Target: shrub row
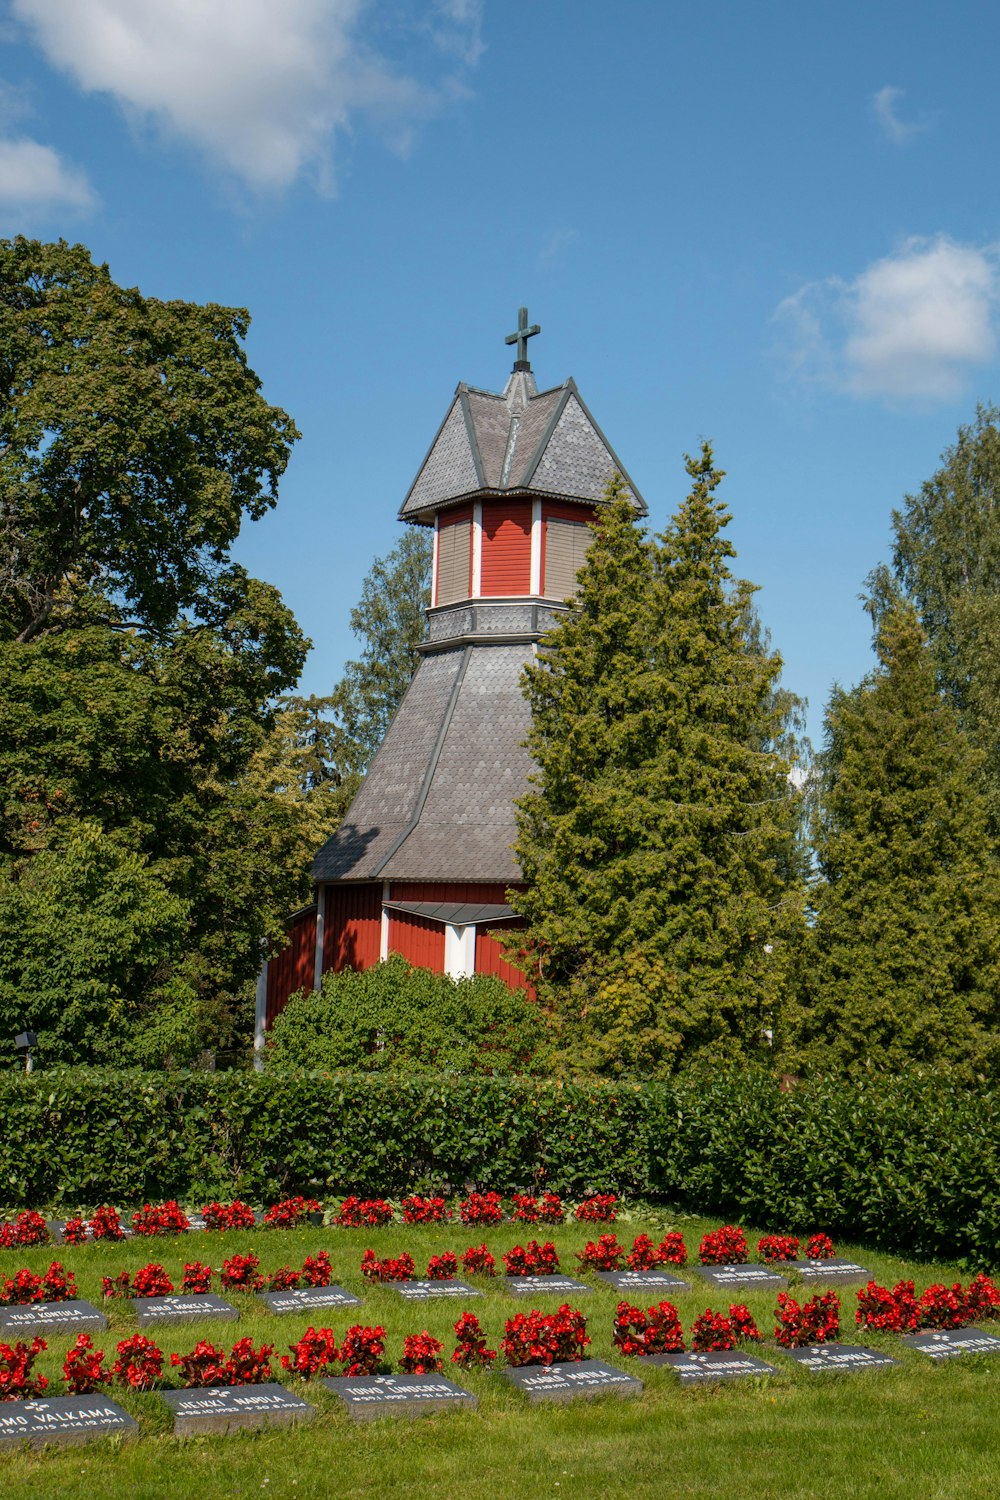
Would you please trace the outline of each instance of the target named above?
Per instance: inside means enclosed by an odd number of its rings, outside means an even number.
[[[405,1077],[287,1073],[148,1074],[82,1070],[0,1076],[0,1195],[5,1205],[58,1208],[174,1197],[199,1202],[216,1195],[269,1201],[294,1191],[321,1198],[339,1193],[463,1192],[473,1185],[502,1192],[550,1190],[576,1199],[605,1189],[799,1231],[817,1228],[891,1252],[993,1267],[1000,1261],[1000,1090],[976,1089],[946,1074],[872,1075],[855,1082],[809,1080],[785,1093],[765,1070],[686,1072],[668,1081],[648,1084],[420,1075]]]

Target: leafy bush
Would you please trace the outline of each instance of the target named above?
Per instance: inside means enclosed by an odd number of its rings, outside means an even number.
[[[472,1074],[503,1075],[538,1071],[546,1026],[536,1003],[491,975],[457,980],[412,966],[396,955],[362,972],[326,973],[320,991],[298,992],[275,1022],[270,1039],[269,1065],[273,1069],[300,1068],[336,1070],[345,1068],[389,1072],[426,1068]]]

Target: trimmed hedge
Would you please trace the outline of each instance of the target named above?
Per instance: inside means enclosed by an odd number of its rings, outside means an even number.
[[[460,1192],[470,1182],[506,1193],[534,1185],[576,1198],[601,1189],[663,1201],[783,1230],[822,1230],[895,1253],[995,1267],[1000,1261],[1000,1092],[936,1074],[804,1082],[787,1093],[763,1070],[692,1072],[649,1084],[463,1077],[285,1073],[151,1074],[74,1070],[0,1076],[0,1099],[5,1127],[0,1145],[0,1197],[9,1208],[126,1205],[176,1196],[193,1204],[224,1195],[272,1201],[288,1193],[390,1195],[433,1188]]]

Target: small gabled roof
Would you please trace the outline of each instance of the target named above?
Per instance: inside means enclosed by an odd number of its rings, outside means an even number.
[[[615,472],[623,476],[638,514],[645,515],[647,506],[583,401],[572,378],[557,387],[538,393],[530,371],[514,370],[503,394],[488,392],[460,383],[444,420],[400,510],[400,519],[428,522],[436,510],[483,493],[496,496],[522,490],[588,505],[600,502]]]

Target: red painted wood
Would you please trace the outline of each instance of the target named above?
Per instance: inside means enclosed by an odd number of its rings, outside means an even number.
[[[530,591],[531,535],[531,501],[509,501],[483,505],[481,584],[481,596],[488,597],[528,595]]]
[[[505,904],[507,900],[506,892],[508,887],[501,883],[433,882],[414,882],[392,881],[389,900],[413,902],[435,901],[440,902],[471,902],[495,904]]]
[[[406,913],[392,911],[389,915],[389,929],[388,944],[389,952],[399,954],[411,964],[440,973],[444,971],[445,943],[445,930],[443,925]]]
[[[512,964],[507,958],[501,941],[493,937],[486,926],[477,926],[475,960],[476,973],[496,976],[511,987],[524,990],[531,999],[535,999],[535,990],[523,971]],[[496,930],[504,933],[524,927],[523,921],[505,923]]]
[[[346,968],[362,970],[378,962],[380,949],[381,907],[382,885],[377,882],[360,884],[332,884],[325,888],[323,972],[339,972]]]
[[[284,1008],[291,995],[302,989],[312,989],[314,976],[317,908],[311,907],[296,915],[291,921],[287,930],[289,940],[286,946],[269,958],[267,970],[266,1025],[269,1029],[275,1018]]]

